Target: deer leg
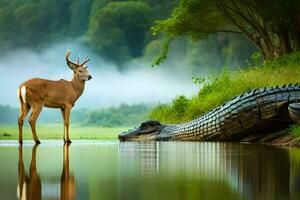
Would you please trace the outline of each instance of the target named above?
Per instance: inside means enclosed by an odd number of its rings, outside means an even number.
[[[31,174],[36,174],[36,152],[38,145],[39,144],[35,144],[33,148],[32,149],[32,156],[30,166],[30,170],[29,172],[31,177],[33,175]]]
[[[24,121],[30,109],[29,105],[24,103],[21,103],[20,112],[20,114],[18,118],[19,135],[19,142],[22,146],[23,141],[22,137],[23,133],[23,127]]]
[[[36,144],[40,144],[40,142],[37,136],[36,131],[36,121],[41,111],[43,106],[39,105],[40,106],[33,106],[32,108],[32,112],[30,117],[29,118],[29,123],[31,127],[33,138],[34,139]]]
[[[70,144],[71,142],[69,135],[69,124],[70,112],[72,107],[68,106],[66,106],[65,109],[65,113],[64,117],[65,116],[64,120],[64,124],[66,133],[66,140],[64,140],[66,144],[67,143]]]
[[[63,119],[63,124],[64,129],[63,132],[64,130],[63,134],[64,132],[63,136],[64,143],[66,140],[66,132],[65,119],[65,109],[63,108],[61,108],[61,111]]]

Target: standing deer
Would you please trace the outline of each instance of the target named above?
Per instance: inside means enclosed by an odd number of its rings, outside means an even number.
[[[74,104],[84,91],[85,81],[89,80],[93,77],[89,73],[85,64],[90,60],[86,57],[83,63],[79,64],[79,56],[76,64],[69,60],[69,56],[71,53],[68,49],[66,52],[66,60],[67,64],[74,73],[73,77],[71,81],[64,80],[62,79],[58,81],[49,80],[37,78],[34,78],[26,81],[20,85],[17,92],[20,103],[20,114],[18,119],[19,133],[19,142],[22,146],[23,141],[22,138],[22,132],[24,120],[30,109],[32,110],[31,114],[29,118],[29,123],[31,127],[33,138],[38,145],[40,142],[37,136],[35,127],[36,121],[43,107],[56,108],[60,108],[63,117],[64,123],[64,143],[71,143],[69,135],[69,120],[70,112]]]

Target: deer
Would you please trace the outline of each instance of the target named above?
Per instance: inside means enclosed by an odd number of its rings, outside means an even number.
[[[85,60],[80,64],[80,57],[78,56],[77,64],[69,60],[69,58],[71,51],[67,50],[65,56],[66,62],[68,66],[73,72],[73,76],[72,80],[68,81],[63,79],[57,81],[45,79],[38,78],[34,78],[26,81],[21,84],[18,88],[17,92],[18,98],[20,102],[20,113],[18,118],[19,138],[19,142],[21,146],[23,143],[23,127],[24,121],[29,111],[31,110],[31,114],[28,120],[31,128],[33,138],[36,144],[40,144],[36,131],[36,122],[38,117],[41,112],[43,107],[54,108],[60,109],[63,118],[64,124],[64,134],[63,138],[64,142],[70,144],[71,142],[69,135],[69,122],[71,109],[74,107],[75,103],[82,94],[84,90],[85,86],[85,82],[93,78],[91,77],[87,68],[86,63],[89,62],[89,58],[85,56]]]

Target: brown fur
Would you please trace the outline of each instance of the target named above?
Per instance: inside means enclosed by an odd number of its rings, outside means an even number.
[[[83,65],[89,60],[87,59],[81,64],[77,63],[77,64],[70,62],[68,58],[71,52],[67,51],[66,58],[67,63],[70,68],[74,71],[73,79],[70,81],[64,80],[62,79],[58,81],[49,80],[38,78],[31,79],[26,81],[20,85],[18,90],[19,92],[18,94],[20,102],[20,114],[18,119],[19,131],[19,143],[22,144],[22,129],[24,121],[30,109],[33,110],[29,118],[29,123],[31,127],[33,138],[37,144],[40,142],[37,136],[35,127],[36,121],[43,107],[56,108],[60,108],[64,121],[64,143],[71,143],[69,135],[69,122],[70,112],[76,101],[80,97],[84,90],[85,85],[85,81],[91,78],[86,67]],[[22,99],[21,90],[22,86],[26,88],[26,100]]]

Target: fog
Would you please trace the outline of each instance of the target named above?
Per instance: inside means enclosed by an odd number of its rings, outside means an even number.
[[[24,81],[31,78],[37,77],[55,80],[64,79],[71,80],[73,73],[67,66],[65,62],[65,52],[67,48],[73,50],[70,58],[75,61],[77,60],[77,55],[80,54],[82,60],[87,55],[90,59],[88,67],[93,79],[86,83],[85,91],[76,104],[76,108],[101,108],[111,106],[116,106],[122,103],[132,104],[135,103],[150,103],[167,102],[179,95],[183,95],[190,96],[196,93],[198,87],[192,83],[192,75],[177,67],[166,65],[153,68],[149,66],[151,63],[144,61],[132,61],[126,64],[126,70],[120,70],[112,63],[108,62],[96,55],[93,51],[78,43],[73,41],[56,44],[38,52],[22,49],[17,50],[0,55],[0,68],[1,72],[0,87],[1,92],[0,97],[0,105],[8,105],[15,107],[19,105],[16,94],[18,85]]]

